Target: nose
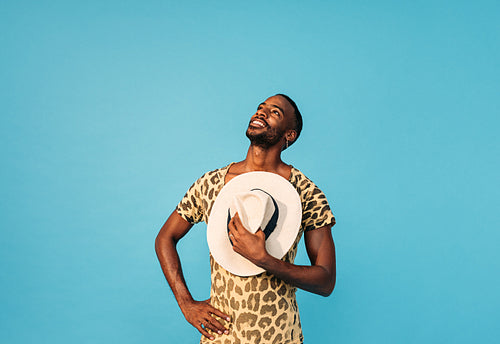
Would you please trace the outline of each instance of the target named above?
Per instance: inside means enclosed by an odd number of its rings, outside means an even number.
[[[261,117],[266,118],[268,117],[268,112],[263,108],[258,110],[257,109],[256,115]]]

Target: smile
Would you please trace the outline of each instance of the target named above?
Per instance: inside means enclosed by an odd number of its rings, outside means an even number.
[[[250,124],[256,127],[264,128],[267,124],[264,122],[260,120],[254,120],[250,122]]]

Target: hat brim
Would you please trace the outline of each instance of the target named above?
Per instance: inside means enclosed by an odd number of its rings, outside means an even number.
[[[300,198],[296,190],[285,178],[273,173],[259,171],[242,174],[232,179],[222,188],[213,205],[207,227],[207,240],[210,251],[216,262],[229,272],[241,276],[253,276],[265,271],[234,251],[229,239],[227,231],[227,218],[228,210],[232,202],[233,195],[259,188],[271,194],[278,206],[280,215],[275,229],[266,240],[266,250],[271,256],[280,259],[287,253],[296,239],[301,224],[302,212]]]

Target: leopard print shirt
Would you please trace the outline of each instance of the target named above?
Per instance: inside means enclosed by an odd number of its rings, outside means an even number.
[[[243,277],[232,274],[220,266],[210,254],[211,278],[211,292],[210,299],[213,306],[232,317],[231,323],[219,318],[217,319],[229,329],[229,335],[219,335],[215,333],[213,341],[202,336],[200,343],[236,344],[259,343],[264,344],[303,343],[303,337],[295,295],[296,287],[290,285],[272,275],[265,272],[255,276]],[[293,263],[297,252],[297,246],[304,231],[312,230],[328,225],[335,225],[335,220],[324,194],[317,186],[300,171],[292,167],[289,181],[295,188],[299,194],[303,209],[301,227],[294,243],[282,260]],[[218,194],[224,185],[225,176],[231,165],[206,173],[192,185],[177,207],[177,211],[184,219],[193,224],[203,221],[207,223],[214,202]]]

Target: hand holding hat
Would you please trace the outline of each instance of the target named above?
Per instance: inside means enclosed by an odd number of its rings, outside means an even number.
[[[264,232],[259,228],[254,232],[248,229],[243,223],[238,212],[231,219],[229,225],[228,223],[229,237],[234,251],[242,256],[257,266],[259,262],[264,260],[268,253],[265,247],[266,242]]]
[[[264,239],[264,247],[268,254],[280,260],[292,246],[298,234],[302,216],[302,209],[299,195],[293,186],[285,178],[273,173],[259,171],[246,173],[235,177],[222,188],[214,203],[208,222],[207,231],[207,238],[210,251],[216,262],[231,273],[241,276],[249,276],[258,274],[265,271],[243,256],[251,257],[253,261],[262,254],[262,235]],[[239,241],[236,247],[232,246],[229,234],[236,236]],[[259,228],[263,229],[263,233],[259,232]],[[234,233],[228,233],[228,229]],[[237,212],[239,216],[234,216]]]

